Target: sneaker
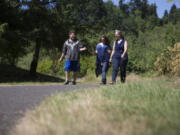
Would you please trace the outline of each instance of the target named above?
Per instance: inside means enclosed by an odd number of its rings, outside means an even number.
[[[76,85],[76,82],[74,81],[72,81],[72,85]]]
[[[64,84],[64,85],[68,85],[69,83],[69,81],[65,81]]]
[[[115,84],[115,82],[110,82],[110,86],[111,85]]]

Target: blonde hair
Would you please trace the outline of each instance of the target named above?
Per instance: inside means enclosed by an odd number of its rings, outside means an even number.
[[[115,33],[119,35],[120,35],[121,39],[124,39],[124,36],[120,30],[115,30]]]
[[[120,34],[122,32],[119,30],[115,30],[115,34],[116,33]]]

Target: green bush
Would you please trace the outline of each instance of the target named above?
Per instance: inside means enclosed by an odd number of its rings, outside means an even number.
[[[81,68],[80,73],[79,75],[81,76],[84,76],[88,74],[95,74],[95,67],[96,57],[94,56],[89,56],[91,57],[86,56],[85,57],[81,57],[81,58],[80,62],[81,66],[80,70]]]
[[[52,66],[53,66],[52,64],[52,60],[51,60],[47,58],[46,58],[43,60],[39,61],[37,69],[37,73],[38,72],[49,74],[54,74],[52,73],[54,72],[55,75],[64,75],[64,73],[65,59],[62,64],[59,64],[57,60],[54,66],[55,68],[55,70],[53,71]],[[89,56],[83,56],[82,58],[81,56],[80,63],[80,71],[78,75],[79,77],[83,77],[88,74],[94,74],[95,76],[95,56],[87,57]]]
[[[154,70],[154,62],[155,62],[157,58],[167,47],[171,47],[173,46],[175,42],[180,42],[180,37],[179,39],[180,31],[180,24],[175,25],[169,24],[165,25],[163,26],[165,27],[156,27],[152,30],[143,32],[139,31],[138,36],[139,37],[137,37],[132,34],[128,34],[124,37],[127,39],[128,43],[129,65],[128,63],[127,70],[129,71],[141,73],[144,72],[148,72]]]
[[[175,42],[180,42],[180,23],[173,25],[170,23],[161,27],[155,27],[154,29],[145,31],[144,32],[138,31],[138,36],[137,36],[132,33],[125,32],[125,38],[128,42],[128,53],[129,59],[127,67],[127,72],[143,73],[150,72],[150,73],[155,70],[154,64],[158,56],[159,56],[165,51],[167,47],[171,47],[173,46]],[[98,44],[101,33],[98,33],[94,31],[90,31],[89,33],[84,33],[86,34],[81,33],[78,35],[78,39],[82,40],[83,45],[87,47],[88,51],[83,52],[81,55],[81,61],[80,59],[81,66],[81,70],[78,77],[82,77],[88,74],[94,74],[95,66],[95,56],[92,56],[92,54],[95,50],[97,44]],[[39,62],[38,71],[44,73],[60,75],[64,75],[64,61],[60,66],[57,61],[59,54],[59,50],[56,50],[55,53],[53,51],[49,51],[49,53],[46,52],[41,50],[40,58]],[[110,40],[111,42],[111,48],[113,45],[113,41],[115,40],[114,35],[114,30],[105,33]],[[32,59],[24,57],[25,58],[20,59],[20,65],[30,65],[30,63]],[[48,62],[48,61],[52,61],[51,59],[53,58],[52,54],[56,54],[55,59],[57,59],[54,65],[54,69],[51,67],[53,67],[52,62]],[[108,74],[112,74],[112,68],[110,68],[108,72]]]
[[[48,74],[52,72],[52,61],[47,59],[45,59],[41,61],[38,63],[37,70],[37,72],[48,73]]]
[[[28,54],[20,58],[19,58],[18,62],[16,66],[20,67],[24,69],[29,70],[32,60],[33,56],[33,53],[28,53]]]
[[[53,70],[53,64],[52,60],[51,60],[47,58],[43,59],[45,60],[39,61],[37,69],[37,72],[46,73],[47,74],[60,75],[58,76],[64,75],[64,69],[65,61],[63,61],[60,65],[57,60],[55,63],[54,68]]]

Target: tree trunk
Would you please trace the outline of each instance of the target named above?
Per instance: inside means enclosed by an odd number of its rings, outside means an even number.
[[[38,39],[36,39],[35,51],[33,56],[33,60],[32,60],[30,68],[30,75],[32,76],[36,76],[36,71],[39,57],[40,47],[40,40]]]

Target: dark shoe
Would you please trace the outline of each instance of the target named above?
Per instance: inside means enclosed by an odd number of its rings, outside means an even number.
[[[121,83],[125,83],[125,78],[122,78],[121,81]]]
[[[64,85],[68,85],[69,83],[69,81],[65,81],[64,84]]]
[[[125,83],[125,80],[121,80],[121,83]]]
[[[72,81],[72,85],[76,85],[76,82],[74,81]]]
[[[100,85],[106,85],[106,82],[101,82]]]

